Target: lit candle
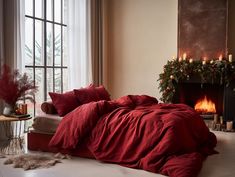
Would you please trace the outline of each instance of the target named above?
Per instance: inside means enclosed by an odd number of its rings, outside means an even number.
[[[229,132],[230,131],[233,129],[233,121],[227,121],[226,124],[226,128]]]
[[[182,60],[181,56],[180,58],[179,56],[179,62],[183,61]]]
[[[187,54],[185,52],[183,55],[183,60],[186,60],[187,56]]]
[[[228,56],[229,62],[232,62],[232,54],[229,54]]]
[[[212,60],[209,62],[212,64],[215,62]]]
[[[173,62],[176,58],[175,56],[172,56],[172,57]]]
[[[189,63],[193,63],[193,59],[191,57],[189,60]]]
[[[223,124],[223,116],[220,116],[220,124]]]
[[[214,122],[217,123],[219,122],[219,118],[218,114],[214,114]]]
[[[219,61],[222,61],[223,58],[221,54],[219,57]]]
[[[204,66],[206,64],[206,60],[203,60],[202,63]]]

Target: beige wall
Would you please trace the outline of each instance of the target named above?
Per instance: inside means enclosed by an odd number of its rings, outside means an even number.
[[[176,55],[177,49],[177,8],[178,0],[109,0],[109,19],[108,24],[109,28],[108,37],[109,41],[108,68],[107,86],[113,98],[116,98],[128,94],[146,94],[159,97],[158,86],[157,81],[159,72],[162,72],[163,66],[173,55]]]

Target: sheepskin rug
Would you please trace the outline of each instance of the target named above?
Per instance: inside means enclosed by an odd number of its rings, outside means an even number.
[[[22,154],[22,155],[10,157],[7,158],[4,163],[5,165],[12,164],[14,168],[22,168],[25,170],[29,170],[39,168],[48,168],[58,163],[61,163],[61,159],[69,158],[68,157],[68,156],[61,154],[51,155],[33,154]]]

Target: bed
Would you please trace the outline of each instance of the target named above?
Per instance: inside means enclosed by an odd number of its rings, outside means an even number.
[[[92,158],[105,162],[118,164],[132,168],[140,169],[173,177],[195,177],[201,169],[203,161],[207,156],[215,153],[214,148],[217,142],[214,134],[209,131],[203,120],[193,109],[186,105],[182,104],[160,104],[155,98],[145,95],[128,95],[115,100],[102,100],[90,101],[79,106],[64,116],[59,122],[55,134],[43,133],[38,130],[33,131],[28,134],[29,149],[34,150],[38,150],[67,153],[78,156]]]

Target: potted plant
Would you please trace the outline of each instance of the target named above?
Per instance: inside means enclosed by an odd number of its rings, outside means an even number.
[[[34,95],[37,90],[37,88],[34,83],[34,81],[30,80],[26,73],[22,75],[20,74],[18,70],[16,70],[12,71],[10,67],[6,65],[3,65],[2,70],[2,72],[0,76],[0,97],[4,102],[5,106],[3,112],[3,114],[9,115],[9,114],[13,113],[15,109],[16,103],[18,100],[22,100],[25,102],[27,99],[33,102],[35,101],[34,99]]]

